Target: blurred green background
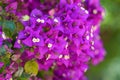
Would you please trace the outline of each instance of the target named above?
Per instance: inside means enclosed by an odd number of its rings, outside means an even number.
[[[96,66],[91,66],[89,71],[86,73],[88,78],[90,79],[88,80],[120,80],[120,0],[101,0],[101,3],[104,8],[105,8],[106,14],[101,26],[101,36],[104,44],[105,50],[106,48],[107,54],[105,60],[103,62]]]

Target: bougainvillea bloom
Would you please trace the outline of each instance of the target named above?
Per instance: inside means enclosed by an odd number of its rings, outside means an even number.
[[[5,80],[24,80],[22,79],[29,80],[83,80],[87,80],[86,76],[83,74],[88,70],[90,62],[94,65],[96,65],[104,59],[105,53],[99,33],[100,33],[100,23],[103,18],[104,10],[101,6],[99,0],[16,0],[2,0],[0,3],[2,3],[2,5],[0,5],[1,10],[0,11],[0,48],[1,46],[0,53],[0,69],[4,69],[5,70],[0,70],[0,79]]]

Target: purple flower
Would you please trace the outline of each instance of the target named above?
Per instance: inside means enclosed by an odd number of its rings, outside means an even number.
[[[36,60],[39,66],[39,71],[43,71],[48,72],[52,70],[53,75],[52,76],[51,74],[49,79],[53,78],[53,80],[87,80],[84,73],[89,69],[89,63],[92,63],[94,66],[103,60],[105,55],[105,51],[99,35],[100,31],[100,23],[102,20],[104,11],[100,4],[99,0],[84,0],[86,1],[78,0],[44,0],[42,3],[41,0],[22,0],[18,1],[12,0],[5,0],[8,5],[7,4],[6,10],[8,13],[12,13],[17,18],[16,23],[19,21],[23,24],[24,28],[23,30],[19,31],[12,37],[13,39],[4,39],[4,42],[8,42],[8,40],[13,43],[11,44],[13,48],[7,49],[9,48],[8,44],[4,43],[3,42],[2,29],[0,29],[0,46],[4,45],[8,48],[5,50],[9,52],[6,53],[13,53],[12,57],[16,55],[18,55],[18,57],[14,58],[16,59],[12,58],[9,66],[7,66],[3,74],[3,75],[6,74],[5,79],[11,79],[12,77],[19,67],[18,65],[24,67],[26,62],[30,60]],[[38,80],[37,76],[33,76],[28,79],[34,79]],[[1,67],[5,64],[4,63],[0,63]],[[46,73],[44,73],[43,77],[46,77]],[[20,7],[24,7],[24,9],[22,8]]]
[[[20,40],[16,40],[15,45],[14,43],[14,48],[21,48],[21,44],[20,46],[21,42]]]
[[[22,39],[22,43],[30,47],[35,46],[44,46],[44,42],[42,37],[39,33],[41,32],[39,30],[35,31],[34,32],[31,28],[27,27],[25,28],[30,32],[27,32],[28,34],[27,38],[23,40]],[[25,34],[24,33],[24,35],[25,35]]]
[[[7,10],[8,12],[16,14],[16,12],[18,4],[17,2],[12,2],[14,3],[10,3],[6,8],[6,12]]]
[[[0,46],[2,46],[3,38],[0,38]]]

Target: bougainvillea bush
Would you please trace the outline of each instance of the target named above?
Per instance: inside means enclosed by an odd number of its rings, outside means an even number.
[[[102,44],[99,33],[100,33],[100,22],[102,21],[104,14],[104,10],[101,6],[99,0],[0,0],[0,80],[87,80],[85,73],[88,69],[90,64],[96,65],[103,60],[105,55],[105,51]]]

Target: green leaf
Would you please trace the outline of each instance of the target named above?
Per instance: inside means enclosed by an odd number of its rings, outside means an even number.
[[[37,77],[42,78],[44,78],[45,72],[43,71],[39,71],[37,75]]]
[[[0,6],[4,7],[4,9],[7,5],[8,4],[4,4],[1,0],[0,2]]]
[[[2,55],[0,59],[1,62],[3,62],[5,67],[8,66],[9,66],[10,62],[10,58],[11,54],[5,52],[5,55]]]
[[[11,38],[14,33],[15,29],[16,29],[15,24],[13,21],[6,21],[8,20],[4,21],[2,26],[3,28],[3,32],[4,32],[6,36]]]
[[[18,22],[16,23],[17,27],[17,30],[18,32],[24,29],[24,25],[23,27],[22,23]]]
[[[19,78],[18,76],[16,80],[28,80],[30,77],[30,75],[24,72],[23,72],[21,76]]]
[[[19,49],[22,54],[26,48],[27,49],[29,47],[22,45],[22,48]]]
[[[34,75],[37,75],[38,73],[38,68],[39,68],[38,64],[35,60],[31,60],[27,62],[26,61],[24,68],[26,73]]]
[[[12,43],[8,42],[9,41],[4,41],[4,44],[8,46],[8,48],[11,48],[12,47]]]
[[[0,18],[0,26],[2,26],[3,22],[1,19],[1,16]]]
[[[2,61],[4,62],[5,66],[8,66],[10,63],[10,59],[6,57],[4,57]]]
[[[28,78],[19,77],[19,78],[16,79],[18,80],[28,80]]]
[[[0,75],[5,69],[5,67],[1,67],[3,68],[0,68]]]
[[[40,0],[41,3],[44,3],[44,0]]]
[[[23,78],[29,78],[30,76],[30,74],[28,74],[24,72],[23,72],[21,76]]]
[[[6,51],[3,45],[1,48],[0,46],[0,56],[1,56],[5,55]]]

